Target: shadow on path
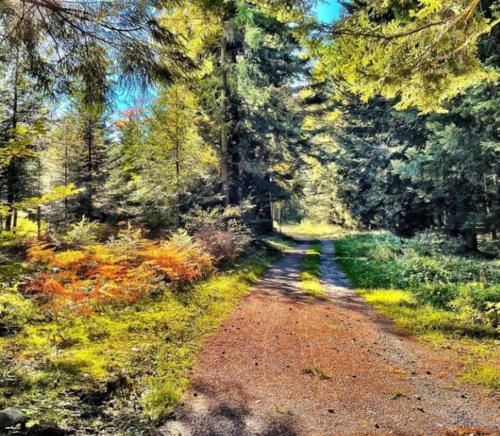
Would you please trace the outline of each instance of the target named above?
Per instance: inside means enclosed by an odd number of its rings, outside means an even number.
[[[322,284],[327,293],[326,299],[318,300],[305,294],[300,287],[300,265],[310,242],[299,243],[269,269],[250,295],[243,299],[198,355],[198,363],[192,375],[193,387],[185,396],[175,418],[160,429],[160,434],[180,436],[212,435],[222,436],[245,435],[361,435],[384,434],[416,435],[445,434],[457,428],[499,427],[498,402],[453,386],[454,382],[443,369],[446,365],[439,355],[398,334],[391,323],[376,312],[357,295],[334,261],[334,243],[323,239],[321,264]]]

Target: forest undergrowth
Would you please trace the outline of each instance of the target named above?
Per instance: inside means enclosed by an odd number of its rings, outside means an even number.
[[[460,243],[442,235],[428,233],[412,239],[401,239],[388,232],[372,232],[339,236],[336,243],[337,261],[359,293],[375,308],[394,321],[398,328],[414,334],[435,347],[450,350],[455,353],[462,367],[461,379],[483,385],[492,390],[500,390],[500,374],[499,363],[500,263],[498,259],[488,259],[460,254]]]
[[[89,241],[85,244],[56,246],[48,242],[30,244],[25,258],[3,255],[0,270],[5,279],[2,283],[0,297],[0,370],[3,376],[0,382],[0,408],[16,408],[29,416],[28,427],[32,429],[56,428],[68,431],[84,431],[96,434],[143,434],[162,418],[173,412],[189,382],[189,371],[195,362],[197,352],[210,332],[215,329],[276,256],[290,242],[276,237],[269,241],[247,244],[238,259],[225,262],[220,257],[222,244],[210,247],[182,232],[162,241],[145,240],[135,229],[128,228],[107,242]]]

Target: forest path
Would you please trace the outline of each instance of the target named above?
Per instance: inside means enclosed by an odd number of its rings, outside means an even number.
[[[300,263],[309,243],[299,244],[273,266],[248,297],[244,298],[199,355],[199,363],[192,376],[193,388],[187,393],[174,421],[168,422],[160,431],[167,435],[361,435],[384,434],[413,435],[456,434],[499,434],[498,402],[474,389],[457,383],[450,373],[450,362],[446,356],[395,332],[392,325],[368,306],[353,290],[334,262],[334,244],[324,239],[321,267],[322,281],[328,297],[317,299],[307,296],[300,290]]]

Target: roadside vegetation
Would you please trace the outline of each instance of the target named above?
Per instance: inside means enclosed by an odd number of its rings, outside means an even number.
[[[500,260],[468,256],[461,253],[461,242],[439,234],[428,233],[412,239],[401,239],[388,232],[374,232],[340,237],[336,243],[337,261],[353,284],[366,301],[394,321],[399,328],[409,331],[435,346],[453,350],[464,365],[462,379],[481,384],[492,390],[500,390],[500,370],[498,366],[500,355],[499,341],[500,289]]]
[[[203,241],[203,230],[191,235],[181,231],[164,240],[147,240],[135,229],[127,227],[104,242],[97,241],[99,229],[86,223],[75,225],[59,245],[52,241],[27,243],[26,254],[2,255],[0,269],[3,278],[0,295],[0,370],[3,375],[0,381],[0,409],[11,408],[22,411],[29,420],[27,425],[34,430],[53,428],[68,431],[85,430],[97,434],[143,434],[161,418],[173,412],[189,382],[188,374],[194,363],[196,354],[209,333],[216,328],[260,276],[279,251],[265,240],[251,243],[246,235],[223,230],[211,232],[210,244]],[[274,247],[286,247],[291,242],[274,237],[271,242]]]
[[[333,237],[340,235],[345,234],[347,230],[339,225],[335,225],[322,222],[317,223],[317,222],[306,220],[304,220],[299,223],[289,223],[282,226],[283,231],[285,234],[301,236],[312,238]]]
[[[292,248],[296,245],[296,241],[292,238],[284,234],[276,233],[275,235],[267,236],[265,239],[266,243],[272,247],[280,251],[284,252],[291,248]]]

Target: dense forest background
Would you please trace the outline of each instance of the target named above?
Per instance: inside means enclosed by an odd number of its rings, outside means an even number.
[[[477,250],[477,234],[489,234],[495,239],[499,222],[498,145],[499,96],[495,80],[499,59],[498,8],[494,1],[466,2],[461,16],[448,17],[463,2],[435,1],[424,6],[391,4],[379,6],[361,0],[345,4],[344,18],[332,25],[315,22],[310,4],[299,2],[155,2],[156,11],[143,2],[79,5],[34,1],[8,2],[2,6],[2,155],[1,166],[2,228],[9,232],[19,226],[19,213],[39,221],[46,233],[65,232],[71,224],[85,219],[113,225],[128,221],[156,233],[185,226],[190,215],[228,205],[241,207],[247,223],[258,232],[271,232],[273,220],[311,219],[343,225],[390,229],[405,237],[433,227],[464,238],[468,250]],[[154,96],[137,101],[117,115],[114,101],[122,93]],[[444,17],[440,26],[426,26],[435,17]]]

